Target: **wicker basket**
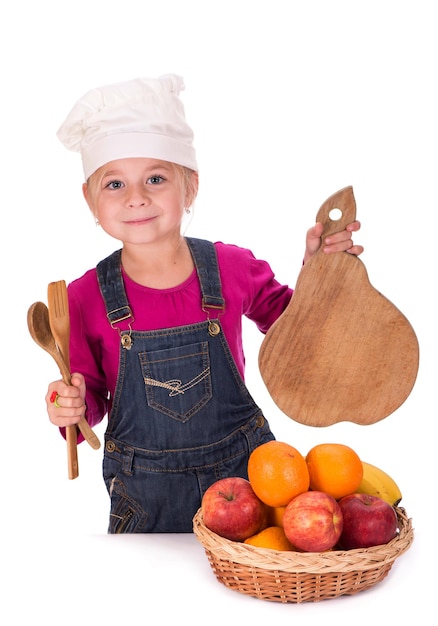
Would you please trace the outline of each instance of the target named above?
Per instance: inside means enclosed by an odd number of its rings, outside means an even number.
[[[351,595],[371,587],[386,577],[394,561],[409,548],[413,540],[412,520],[408,518],[404,509],[398,506],[396,510],[399,523],[399,534],[387,544],[364,549],[318,553],[284,552],[261,548],[225,539],[207,529],[203,523],[201,508],[193,518],[194,534],[203,546],[211,566],[218,580],[228,587],[241,593],[262,599],[285,603],[315,602],[344,595]]]

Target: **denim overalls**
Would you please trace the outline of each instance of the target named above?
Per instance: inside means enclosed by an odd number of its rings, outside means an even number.
[[[97,273],[110,324],[121,336],[120,362],[112,409],[108,417],[103,464],[103,475],[111,500],[109,533],[192,532],[192,518],[200,505],[203,493],[216,480],[229,476],[247,477],[247,464],[250,453],[259,445],[274,438],[267,421],[249,393],[238,371],[221,328],[218,315],[210,320],[210,311],[221,311],[225,308],[214,244],[203,240],[187,238],[201,285],[202,300],[199,304],[206,312],[206,321],[185,326],[143,332],[131,329],[132,315],[126,296],[121,271],[121,250],[117,251],[98,264]]]

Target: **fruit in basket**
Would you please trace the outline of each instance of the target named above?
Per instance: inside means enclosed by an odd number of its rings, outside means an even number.
[[[373,465],[363,461],[363,477],[361,483],[358,488],[357,492],[376,496],[381,498],[393,506],[397,506],[400,502],[402,498],[402,494],[400,488],[393,478],[381,469]]]
[[[386,544],[398,534],[398,522],[395,510],[389,503],[377,496],[356,493],[344,497],[339,502],[343,518],[343,529],[337,546],[343,550],[368,547]]]
[[[283,526],[283,518],[286,507],[287,506],[273,507],[267,506],[267,522],[269,526]]]
[[[255,494],[248,480],[240,477],[226,477],[215,482],[204,493],[201,504],[202,515],[205,526],[220,536],[233,541],[242,541],[259,532],[266,525],[266,506]]]
[[[248,478],[255,493],[267,506],[276,507],[285,506],[297,495],[308,490],[309,486],[309,473],[304,456],[294,447],[284,442],[273,440],[260,445],[251,452],[248,462]]]
[[[329,494],[338,500],[343,497],[352,493],[356,492],[362,480],[363,474],[363,464],[358,454],[351,447],[338,443],[323,443],[314,446],[306,456],[306,462],[308,467],[310,482],[310,490],[321,491]]]
[[[340,538],[343,526],[343,516],[339,505],[335,498],[328,494],[320,491],[307,491],[296,496],[287,506],[283,518],[283,526],[286,536],[290,542],[300,550],[307,552],[321,552],[329,550],[335,546]]]
[[[284,551],[293,550],[294,548],[286,536],[283,528],[279,526],[269,526],[258,533],[246,539],[243,543],[258,547],[271,549],[279,551]]]

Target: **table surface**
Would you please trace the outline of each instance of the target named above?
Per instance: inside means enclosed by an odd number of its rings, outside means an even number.
[[[227,588],[215,578],[202,546],[193,534],[96,535],[68,536],[56,533],[47,538],[43,535],[34,537],[26,536],[13,548],[15,558],[10,560],[3,590],[3,609],[11,604],[9,625],[28,623],[29,616],[44,619],[44,624],[104,624],[107,618],[112,621],[131,619],[178,620],[178,624],[202,624],[211,625],[236,624],[243,618],[250,624],[265,624],[277,620],[290,620],[299,616],[306,620],[306,624],[335,624],[355,622],[366,612],[368,621],[384,615],[391,609],[398,624],[411,624],[418,608],[418,594],[412,593],[418,574],[415,565],[418,554],[415,544],[395,562],[387,577],[370,589],[352,596],[347,596],[316,603],[284,604],[257,599]]]

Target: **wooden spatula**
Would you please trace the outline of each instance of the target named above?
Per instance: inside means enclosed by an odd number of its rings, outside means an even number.
[[[348,421],[360,424],[372,424],[391,414],[406,400],[416,380],[419,360],[419,348],[416,335],[408,320],[394,305],[371,285],[363,262],[356,256],[343,252],[328,255],[320,250],[302,267],[290,304],[265,335],[259,354],[260,373],[273,400],[286,415],[298,422],[313,426],[326,426],[337,422]],[[356,218],[356,206],[352,187],[347,187],[329,197],[320,209],[315,220],[324,224],[323,237],[342,230]],[[339,220],[332,219],[333,209],[338,209],[342,215]]]
[[[68,295],[65,281],[61,280],[48,284],[49,318],[50,327],[56,344],[60,354],[58,360],[61,374],[65,383],[71,385],[70,364],[69,348],[70,334],[70,325]],[[91,428],[85,418],[81,418],[78,424],[79,429],[86,440],[94,450],[100,448],[100,441]]]
[[[66,365],[70,368],[70,355],[69,351],[70,331],[70,324],[68,298],[66,284],[64,280],[49,283],[48,288],[48,304],[50,325],[52,330],[53,335]]]
[[[67,287],[64,280],[60,280],[55,282],[49,283],[47,290],[47,295],[49,314],[50,327],[61,357],[64,367],[60,368],[62,377],[67,386],[71,384],[70,367],[70,317],[68,303]],[[101,446],[98,438],[84,417],[78,424],[79,429],[91,447],[97,450]],[[69,452],[69,458],[77,457],[77,433],[76,426],[67,426],[66,430],[67,448]],[[71,473],[78,475],[78,469],[74,472],[73,468]]]
[[[48,306],[50,326],[57,346],[66,365],[69,373],[70,372],[69,357],[69,344],[70,326],[68,306],[68,300],[66,300],[66,286],[65,281],[52,282],[48,286]],[[69,479],[77,478],[79,474],[79,470],[77,458],[77,427],[74,425],[66,427],[66,436],[68,459]],[[71,384],[70,376],[64,373],[63,379],[66,384]]]

